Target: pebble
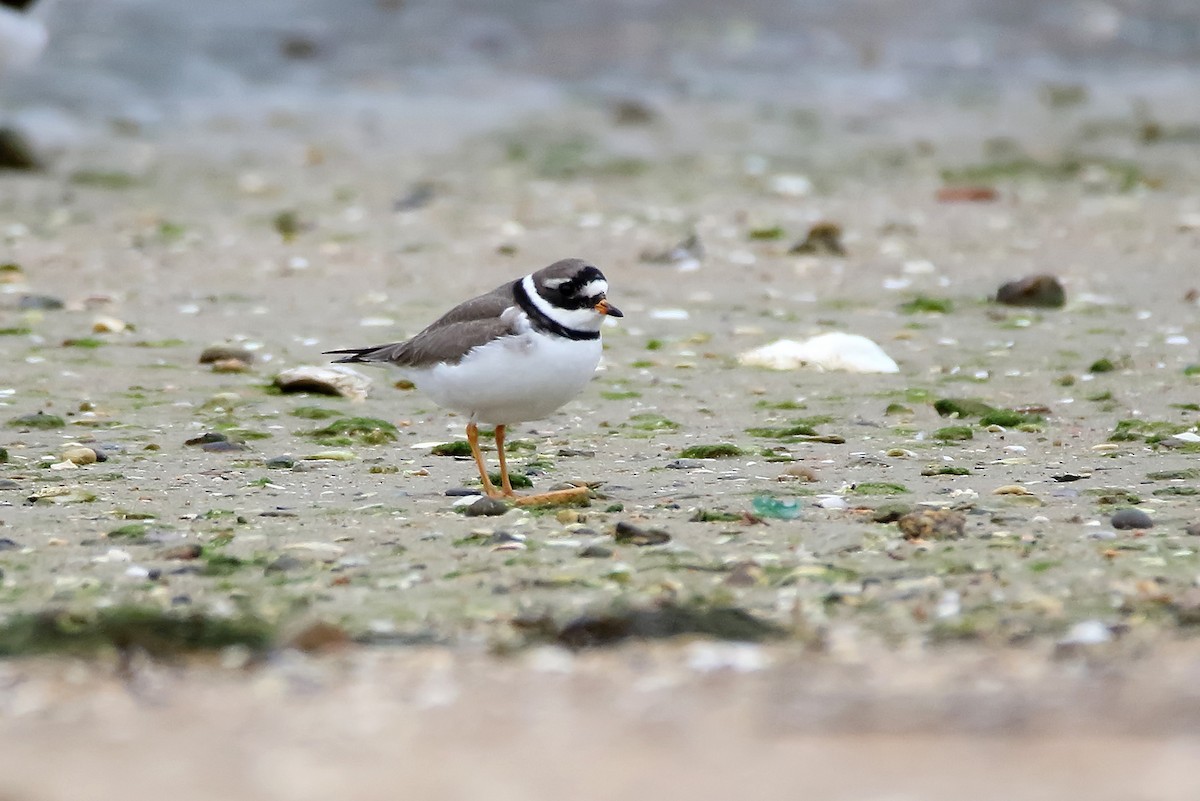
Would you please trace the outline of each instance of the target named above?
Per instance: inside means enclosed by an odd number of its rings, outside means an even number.
[[[14,550],[20,547],[15,541],[7,537],[0,537],[0,551]]]
[[[249,447],[243,443],[230,440],[221,440],[223,441],[210,442],[202,445],[202,451],[217,453],[226,452],[240,452],[249,450]]]
[[[1188,525],[1185,529],[1185,533],[1191,536],[1200,536],[1200,522],[1196,522]]]
[[[20,489],[21,485],[17,482],[11,479],[0,479],[0,490],[9,490]]]
[[[287,455],[268,458],[264,463],[265,467],[272,469],[291,469],[295,467],[297,463],[296,459]]]
[[[479,499],[466,506],[465,514],[469,517],[482,516],[497,516],[505,514],[509,509],[509,505],[501,500],[485,496],[481,496]]]
[[[1060,642],[1061,645],[1075,646],[1103,644],[1112,640],[1113,636],[1111,628],[1102,621],[1093,619],[1078,622],[1071,628]]]
[[[367,396],[372,382],[370,378],[345,365],[316,366],[306,365],[281,371],[274,379],[275,385],[284,393],[303,392],[340,396],[363,401]]]
[[[907,539],[949,539],[962,537],[965,529],[966,517],[960,512],[944,509],[920,509],[901,516],[897,522],[900,530]]]
[[[878,344],[863,336],[841,332],[831,332],[802,341],[783,339],[740,354],[738,359],[741,364],[780,370],[791,370],[804,367],[826,370],[839,370],[858,373],[899,373],[899,366],[883,350]]]
[[[872,521],[878,523],[884,524],[896,522],[902,517],[912,512],[912,506],[901,502],[895,502],[891,503],[885,503],[874,509],[872,516]]]
[[[64,301],[54,296],[30,294],[21,296],[18,302],[18,308],[22,310],[50,311],[63,309],[65,305]]]
[[[697,459],[675,459],[664,466],[669,469],[691,470],[706,467],[705,463],[701,460]]]
[[[358,458],[353,451],[345,450],[329,450],[320,452],[303,457],[305,461],[338,461],[345,462],[354,461]],[[298,469],[301,465],[297,464],[294,469]]]
[[[995,299],[997,303],[1014,306],[1045,308],[1062,308],[1066,300],[1064,288],[1056,277],[1048,275],[1036,275],[1003,284],[997,292]]]
[[[286,554],[280,556],[265,566],[264,570],[264,574],[291,572],[308,566],[309,562],[305,560]]]
[[[206,348],[199,357],[199,364],[213,364],[224,361],[235,360],[250,365],[254,360],[254,353],[246,348],[232,345],[219,345]]]
[[[244,373],[249,371],[251,366],[250,363],[239,359],[223,359],[211,363],[212,372],[227,374]]]
[[[62,459],[70,462],[76,465],[84,465],[93,464],[100,460],[96,451],[91,448],[81,446],[68,448],[62,452]]]
[[[748,587],[757,586],[765,583],[765,574],[761,566],[751,560],[745,560],[735,564],[723,582],[726,586],[739,587]]]
[[[616,524],[614,538],[617,543],[624,544],[631,544],[637,546],[644,546],[665,544],[671,540],[671,536],[667,532],[656,529],[643,529],[625,521],[621,521]]]
[[[789,481],[794,480],[809,483],[818,481],[818,476],[815,470],[809,467],[793,465],[784,470],[776,479],[780,481]]]
[[[99,316],[93,322],[92,329],[93,333],[121,333],[129,330],[133,330],[133,326],[123,321],[116,318],[105,316]]]
[[[158,554],[158,559],[171,560],[191,560],[199,558],[203,552],[203,548],[198,544],[190,543],[165,549]]]
[[[194,446],[227,441],[228,437],[222,433],[214,432],[207,432],[197,437],[190,438],[183,443],[187,446]]]
[[[590,558],[609,558],[613,556],[613,550],[606,546],[596,543],[585,546],[579,553],[579,557]]]
[[[1153,519],[1145,512],[1138,509],[1129,508],[1119,510],[1110,517],[1110,525],[1115,529],[1121,530],[1136,529],[1148,529],[1154,526]]]

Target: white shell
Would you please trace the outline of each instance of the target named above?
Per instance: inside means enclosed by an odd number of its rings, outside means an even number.
[[[743,365],[763,367],[780,370],[790,370],[802,367],[811,367],[823,370],[839,370],[861,373],[899,373],[899,366],[875,342],[863,336],[838,332],[832,332],[801,341],[783,339],[741,354],[738,359]]]

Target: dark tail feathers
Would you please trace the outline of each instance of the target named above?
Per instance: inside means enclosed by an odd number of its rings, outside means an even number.
[[[379,349],[378,347],[370,347],[366,348],[362,348],[335,350],[323,352],[326,355],[343,355],[343,357],[332,361],[334,363],[358,363],[372,361],[371,359],[367,358],[371,353]]]

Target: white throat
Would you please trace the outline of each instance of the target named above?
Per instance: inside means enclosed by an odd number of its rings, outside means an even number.
[[[522,280],[522,286],[534,307],[547,317],[565,328],[580,331],[599,331],[605,316],[591,308],[575,309],[565,309],[555,306],[547,301],[538,292],[532,275],[527,275]]]

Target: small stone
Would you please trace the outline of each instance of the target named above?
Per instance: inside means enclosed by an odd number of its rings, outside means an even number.
[[[286,554],[280,556],[265,566],[264,571],[265,574],[281,573],[289,572],[305,568],[309,565],[308,561]]]
[[[274,380],[275,385],[284,393],[304,392],[347,397],[356,400],[364,400],[367,396],[371,383],[371,379],[344,365],[331,365],[329,366],[302,366],[288,369],[279,373]]]
[[[318,621],[307,624],[284,639],[284,646],[307,653],[327,652],[341,648],[351,643],[351,638],[345,629],[334,624],[322,621]]]
[[[509,510],[509,505],[501,500],[484,496],[481,497],[466,507],[465,514],[470,517],[481,516],[497,516],[505,514]]]
[[[107,316],[100,316],[94,319],[92,329],[93,333],[120,333],[133,330],[133,326],[119,319]]]
[[[846,251],[842,243],[842,229],[838,224],[830,222],[820,222],[813,225],[808,232],[804,240],[792,246],[789,250],[789,254],[846,256]]]
[[[613,550],[606,546],[597,543],[593,543],[586,546],[579,552],[579,556],[585,558],[610,558],[613,554]]]
[[[81,446],[68,448],[62,452],[62,459],[77,465],[86,465],[96,463],[99,459],[97,452],[91,448]]]
[[[18,549],[20,546],[13,539],[6,537],[0,537],[0,551],[5,551]]]
[[[672,539],[667,532],[656,529],[643,529],[625,521],[621,521],[616,524],[614,535],[615,541],[620,544],[631,544],[639,547],[644,546],[665,544]]]
[[[239,359],[224,359],[210,363],[213,373],[231,374],[248,372],[250,369],[250,363]]]
[[[0,479],[0,490],[13,490],[20,489],[21,485],[14,480],[5,478],[6,479]]]
[[[1020,485],[1005,485],[994,489],[992,495],[1026,496],[1033,495],[1031,491]]]
[[[286,455],[272,457],[264,461],[265,467],[272,469],[291,469],[296,466],[297,462],[295,458]]]
[[[18,301],[18,308],[22,310],[43,311],[50,311],[63,309],[65,305],[64,301],[57,297],[46,295],[37,295],[32,294],[21,296]]]
[[[689,470],[707,467],[701,459],[677,459],[667,463],[665,467],[669,469]]]
[[[568,525],[578,523],[584,519],[584,515],[577,510],[573,509],[560,509],[555,516],[557,521],[564,525]]]
[[[1107,624],[1099,620],[1092,619],[1079,622],[1072,626],[1062,640],[1060,640],[1060,645],[1073,646],[1080,646],[1097,645],[1109,642],[1113,639],[1112,630]]]
[[[1016,306],[1044,308],[1062,308],[1065,304],[1065,290],[1056,277],[1048,275],[1037,275],[1003,284],[996,293],[995,301],[1002,304]]]
[[[877,523],[886,524],[896,522],[904,516],[912,512],[912,506],[901,502],[896,502],[892,503],[885,503],[875,508],[872,514],[872,521]]]
[[[783,471],[776,479],[780,481],[799,481],[807,483],[812,483],[818,481],[818,477],[816,471],[809,467],[793,465]]]
[[[231,440],[224,440],[222,441],[212,442],[202,445],[202,450],[206,452],[216,453],[235,452],[241,452],[249,450],[249,447],[243,443]]]
[[[1200,522],[1196,522],[1188,525],[1185,529],[1185,534],[1192,536],[1200,536]]]
[[[345,450],[326,450],[302,457],[306,461],[336,461],[345,462],[354,461],[358,458],[353,451]],[[298,469],[303,465],[297,464],[294,469]]]
[[[27,414],[10,419],[7,424],[9,427],[41,430],[64,427],[66,424],[64,419],[56,415],[49,414],[39,411],[33,414]]]
[[[158,554],[158,559],[169,560],[193,560],[199,558],[203,552],[203,548],[198,544],[190,543],[165,549]]]
[[[0,169],[26,171],[36,171],[45,168],[32,144],[24,133],[12,127],[5,126],[0,128]],[[6,42],[6,47],[12,46]]]
[[[183,443],[187,446],[205,445],[207,444],[227,441],[228,437],[224,434],[217,432],[207,432],[199,436],[189,439]]]
[[[942,509],[919,509],[902,516],[897,522],[900,530],[907,539],[951,539],[963,537],[966,520],[965,515],[957,511]]]
[[[456,487],[445,490],[444,495],[448,497],[464,497],[481,494],[478,489],[466,487]]]
[[[746,587],[757,586],[765,583],[765,574],[761,566],[749,560],[736,563],[724,580],[724,585],[736,587]]]
[[[1145,512],[1139,509],[1127,508],[1116,511],[1110,518],[1110,525],[1116,530],[1147,529],[1154,527],[1154,520]]]
[[[246,348],[232,345],[219,345],[206,348],[199,357],[199,364],[212,364],[229,360],[237,360],[248,365],[254,362],[254,353]]]

